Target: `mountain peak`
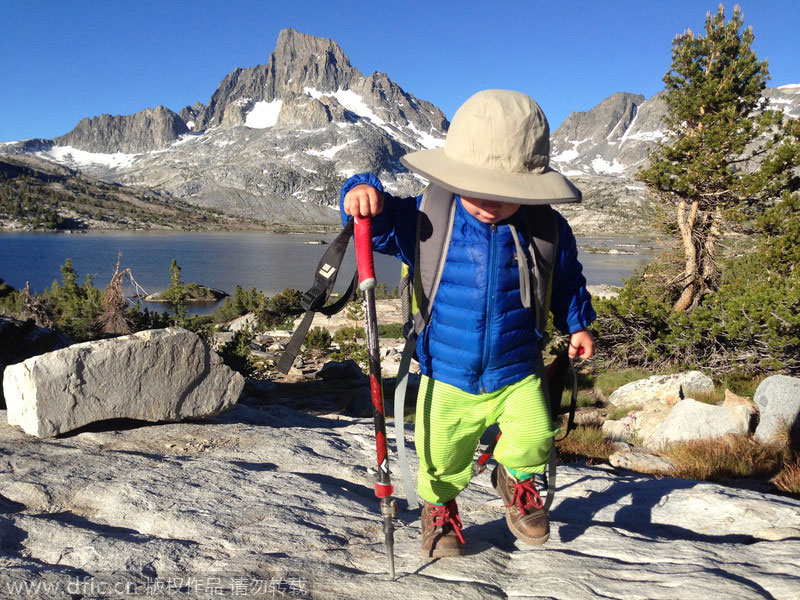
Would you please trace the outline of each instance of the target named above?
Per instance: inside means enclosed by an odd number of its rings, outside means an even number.
[[[347,56],[335,41],[306,34],[287,28],[280,31],[275,49],[270,55],[268,63],[250,68],[237,68],[226,76],[212,96],[208,106],[198,116],[195,131],[225,123],[232,124],[243,119],[243,114],[257,102],[270,102],[281,99],[289,95],[304,92],[306,87],[322,92],[334,92],[339,89],[348,89],[353,81],[363,78],[361,73],[351,65]],[[226,110],[232,106],[232,113],[226,118]]]
[[[351,65],[349,59],[338,44],[333,39],[319,38],[308,34],[300,33],[291,28],[280,31],[275,49],[272,53],[267,67],[274,85],[274,98],[263,98],[268,101],[278,97],[282,91],[301,92],[306,86],[321,91],[335,91],[339,89],[347,89],[353,80],[362,77],[361,73]]]
[[[348,57],[344,53],[341,47],[334,40],[326,38],[320,38],[312,35],[299,32],[291,28],[280,30],[275,49],[270,57],[285,60],[297,61],[301,64],[309,58],[327,57],[346,68],[351,68]]]

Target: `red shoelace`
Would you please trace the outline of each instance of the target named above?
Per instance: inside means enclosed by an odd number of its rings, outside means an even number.
[[[431,522],[434,527],[443,527],[447,524],[451,525],[457,536],[461,544],[465,544],[465,540],[462,534],[462,523],[460,518],[455,500],[452,500],[443,505],[434,505],[431,514]]]
[[[523,515],[527,514],[526,509],[530,508],[537,509],[543,508],[544,504],[538,492],[533,484],[533,478],[517,482],[514,487],[514,494],[510,503],[504,506],[509,507],[517,505]]]

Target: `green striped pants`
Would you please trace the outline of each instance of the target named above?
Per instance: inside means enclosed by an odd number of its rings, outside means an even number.
[[[501,464],[521,474],[543,473],[546,469],[554,436],[557,432],[552,422],[540,379],[536,374],[491,393],[471,394],[451,385],[422,376],[417,397],[415,443],[419,461],[418,492],[424,500],[434,503],[444,503],[455,497],[470,481],[473,457],[482,434],[491,425],[497,422],[502,433],[494,452],[494,458]]]

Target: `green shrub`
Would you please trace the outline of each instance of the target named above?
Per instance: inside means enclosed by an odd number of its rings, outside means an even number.
[[[392,290],[388,290],[386,283],[382,282],[377,282],[374,293],[376,300],[391,299],[395,299],[399,298],[399,288],[395,286]]]
[[[274,296],[265,302],[261,303],[255,311],[260,326],[266,328],[291,328],[293,319],[304,312],[301,305],[302,293],[293,289],[287,288],[282,292]]]
[[[56,281],[42,294],[38,298],[55,325],[75,341],[86,341],[99,337],[99,329],[96,324],[96,320],[101,311],[101,303],[102,295],[101,291],[94,287],[92,279],[88,275],[84,284],[79,286],[77,282],[77,274],[72,265],[71,259],[67,259],[65,263],[61,268],[62,276],[61,285]]]
[[[333,353],[331,357],[335,360],[339,361],[349,359],[353,360],[362,367],[362,371],[368,369],[368,354],[366,346],[364,329],[357,326],[346,326],[338,329],[333,337],[333,341],[339,346],[339,350]]]
[[[378,333],[379,337],[388,338],[404,338],[404,323],[384,323],[382,324],[378,323]]]
[[[187,316],[188,310],[187,301],[188,297],[181,274],[181,269],[177,264],[176,259],[172,259],[170,270],[170,284],[163,294],[168,306],[173,312],[172,323],[177,326],[183,326]]]
[[[233,296],[226,298],[222,305],[213,312],[213,318],[215,323],[222,323],[236,318],[251,312],[257,313],[266,310],[269,300],[262,292],[258,291],[254,288],[250,290],[245,290],[238,285],[236,285]]]
[[[363,303],[359,298],[348,303],[345,308],[345,313],[347,318],[359,322],[363,322],[365,318],[364,308]]]
[[[250,350],[249,346],[251,338],[251,332],[245,328],[234,333],[234,338],[230,341],[226,343],[218,350],[218,354],[222,357],[224,363],[229,367],[247,377],[253,373],[253,367],[250,361]]]
[[[19,293],[11,286],[7,284],[0,278],[0,314],[5,314],[9,315],[19,311]]]
[[[330,349],[332,338],[331,334],[325,329],[321,327],[313,327],[308,332],[305,339],[305,346],[310,351],[319,354],[324,354]]]
[[[783,371],[790,374],[800,372],[800,269],[795,267],[800,259],[800,200],[789,198],[767,213],[761,221],[763,233],[757,246],[748,254],[724,261],[719,289],[707,294],[699,305],[691,311],[671,311],[672,299],[664,295],[665,284],[657,262],[628,279],[617,299],[595,301],[599,319],[595,326],[599,355],[608,365],[637,367],[652,370],[700,368],[719,375],[733,372],[746,379],[767,372]],[[779,231],[775,221],[785,225]]]

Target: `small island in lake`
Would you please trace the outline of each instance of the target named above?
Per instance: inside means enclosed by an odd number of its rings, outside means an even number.
[[[184,289],[186,296],[186,301],[192,303],[214,303],[230,295],[223,291],[191,282],[185,284]],[[167,290],[151,294],[142,299],[148,302],[167,302],[166,291]]]

